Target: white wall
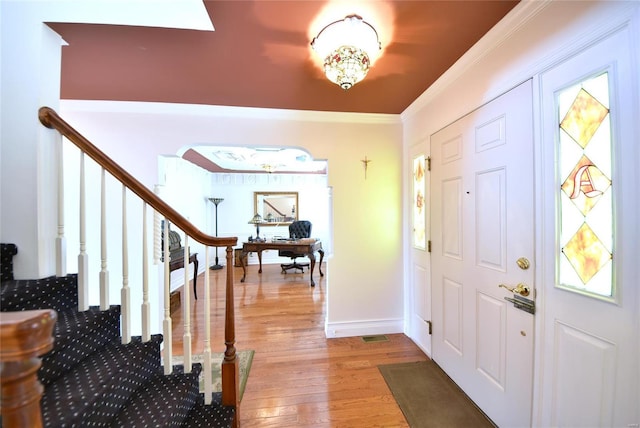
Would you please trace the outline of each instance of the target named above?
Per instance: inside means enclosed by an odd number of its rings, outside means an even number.
[[[224,199],[218,206],[218,237],[238,237],[237,249],[251,236],[255,236],[256,227],[248,222],[254,214],[254,191],[277,191],[298,192],[298,214],[300,219],[310,220],[312,224],[312,236],[323,241],[323,248],[328,255],[331,251],[331,238],[328,214],[327,177],[323,174],[211,173],[177,156],[161,156],[159,165],[160,177],[165,182],[159,182],[161,197],[206,234],[215,236],[215,205],[207,199],[211,197],[220,197]],[[193,252],[198,252],[201,273],[208,266],[215,263],[215,249],[210,250],[210,260],[205,262],[203,246],[192,241],[190,245]],[[288,225],[273,226],[261,226],[260,237],[288,236]],[[289,259],[277,257],[277,251],[263,251],[263,264],[288,262]],[[218,253],[220,265],[226,265],[224,250],[220,249]],[[250,254],[249,264],[258,263],[257,256]],[[172,288],[176,284],[181,285],[182,278],[177,277],[172,280]]]
[[[41,278],[55,273],[55,239],[57,232],[56,200],[57,196],[57,163],[59,134],[43,127],[38,120],[38,109],[44,105],[57,109],[59,104],[62,39],[43,22],[75,22],[157,26],[206,30],[214,30],[201,0],[166,1],[162,0],[132,0],[125,2],[102,0],[87,2],[73,2],[58,0],[1,0],[0,5],[0,143],[1,180],[0,205],[0,241],[16,243],[19,253],[14,259],[14,270],[17,278]]]
[[[312,237],[321,239],[326,255],[331,254],[331,234],[328,215],[329,209],[329,204],[327,184],[327,176],[323,174],[293,174],[239,173],[235,174],[221,173],[210,174],[212,185],[211,196],[225,198],[218,206],[219,219],[218,224],[219,236],[233,236],[238,237],[238,247],[251,236],[256,237],[256,227],[248,222],[254,215],[254,192],[276,192],[280,191],[293,192],[298,192],[298,218],[302,220],[309,220],[312,224]],[[288,225],[260,226],[260,236],[269,239],[275,236],[289,237]],[[289,262],[289,259],[277,257],[277,251],[268,250],[263,252],[263,264]],[[215,229],[214,205],[208,201],[211,217],[209,231],[213,236]],[[251,254],[248,260],[249,264],[259,263],[256,256]]]

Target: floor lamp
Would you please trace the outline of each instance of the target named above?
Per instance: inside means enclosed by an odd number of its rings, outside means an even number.
[[[208,198],[211,202],[215,204],[215,236],[218,237],[218,205],[225,199],[221,198]],[[211,266],[210,269],[213,270],[217,270],[222,269],[223,265],[222,267],[218,262],[218,247],[216,247],[215,265]]]

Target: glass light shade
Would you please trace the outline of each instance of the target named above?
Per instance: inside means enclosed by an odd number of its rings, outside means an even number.
[[[259,214],[255,214],[252,219],[247,223],[252,224],[259,224],[263,222],[263,219],[261,215]]]
[[[337,84],[346,90],[363,79],[366,75],[372,62],[377,58],[381,47],[376,30],[357,15],[350,15],[339,21],[334,22],[323,28],[311,43],[312,47],[324,61],[324,68],[325,74],[329,80]]]
[[[370,64],[369,58],[365,52],[352,46],[343,46],[332,52],[325,58],[324,65],[325,76],[331,81],[346,90],[350,88],[355,84],[363,80],[368,72]]]

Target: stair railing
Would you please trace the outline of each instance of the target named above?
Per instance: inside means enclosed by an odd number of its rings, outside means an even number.
[[[185,301],[189,303],[189,238],[205,245],[205,260],[209,261],[209,247],[226,247],[226,266],[233,266],[233,248],[237,242],[237,237],[215,237],[204,233],[100,150],[64,120],[51,108],[42,106],[39,110],[39,120],[46,127],[54,129],[80,149],[80,253],[78,257],[78,311],[88,310],[88,257],[85,250],[86,239],[85,222],[85,192],[84,159],[86,154],[101,167],[101,241],[100,308],[105,311],[109,306],[107,258],[106,253],[106,226],[105,173],[107,172],[122,184],[122,240],[123,284],[121,290],[122,342],[127,344],[131,340],[130,319],[131,310],[130,289],[128,282],[128,239],[126,217],[126,206],[127,192],[132,192],[143,200],[143,283],[141,311],[142,315],[142,341],[150,340],[148,285],[146,209],[147,205],[154,209],[154,237],[158,237],[160,216],[164,218],[164,236],[168,237],[169,222],[185,233],[184,252],[184,285]],[[233,285],[234,280],[233,269],[228,267],[225,286],[225,311],[224,342],[225,348],[221,371],[222,391],[222,404],[235,406],[237,413],[239,406],[239,372],[235,346],[235,323]],[[210,287],[209,274],[204,274],[204,361],[203,366],[205,389],[205,403],[210,404],[212,400],[211,352],[210,329]],[[164,288],[163,329],[164,343],[163,358],[165,362],[172,362],[172,322],[170,312],[170,280],[169,257],[164,257]],[[58,235],[56,239],[57,276],[65,275],[64,209],[58,208]],[[183,359],[185,372],[190,372],[192,363],[189,304],[186,304],[184,316],[185,326],[183,335],[184,355]],[[58,203],[61,207],[64,202],[64,185],[62,165],[60,165],[58,183],[59,191]],[[165,374],[172,374],[172,364],[164,363]],[[168,239],[164,239],[163,254],[169,254]],[[58,151],[62,160],[62,148]]]

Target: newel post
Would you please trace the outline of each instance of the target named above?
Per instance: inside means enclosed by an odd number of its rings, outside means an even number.
[[[54,340],[52,334],[57,317],[56,311],[51,310],[34,310],[30,311],[6,312],[0,313],[0,340],[2,344],[0,351],[0,380],[2,397],[0,408],[4,428],[23,427],[31,427],[38,428],[42,427],[42,420],[40,404],[43,388],[37,377],[37,372],[41,365],[40,356],[50,351],[53,347]]]
[[[226,347],[222,364],[222,404],[236,406],[236,416],[239,408],[239,367],[235,345],[235,326],[234,303],[233,276],[233,250],[232,246],[227,246],[226,251],[226,289],[225,312],[225,345]]]

